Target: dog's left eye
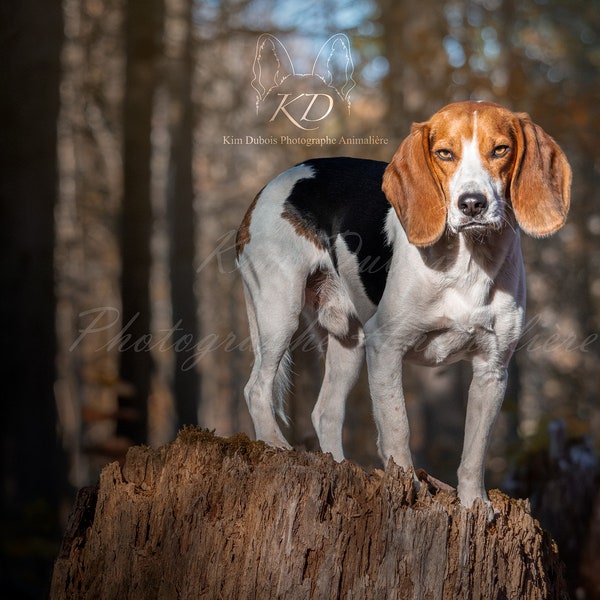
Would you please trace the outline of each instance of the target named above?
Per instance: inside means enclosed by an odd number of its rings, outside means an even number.
[[[435,152],[436,156],[442,160],[445,161],[452,161],[454,157],[454,155],[451,150],[445,149],[440,149]]]
[[[500,145],[496,147],[495,147],[492,152],[492,157],[495,158],[500,158],[504,156],[508,153],[510,149],[509,146],[505,145]]]

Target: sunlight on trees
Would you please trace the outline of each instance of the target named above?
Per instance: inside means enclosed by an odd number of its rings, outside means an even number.
[[[597,89],[591,80],[600,59],[597,18],[591,4],[553,1],[516,3],[512,0],[425,2],[419,9],[404,3],[338,0],[298,3],[288,0],[243,0],[193,2],[193,66],[190,91],[193,102],[193,156],[196,253],[195,294],[200,322],[193,342],[201,347],[206,335],[218,340],[244,339],[247,333],[231,245],[223,242],[235,230],[249,200],[275,172],[310,156],[347,154],[387,160],[413,121],[424,119],[446,102],[468,98],[495,100],[515,110],[527,110],[565,146],[576,171],[572,216],[567,227],[554,239],[525,246],[530,276],[530,312],[536,324],[526,335],[551,337],[573,335],[582,344],[578,350],[527,345],[516,362],[519,367],[518,412],[514,415],[521,435],[530,436],[548,419],[558,415],[569,420],[576,431],[596,432],[600,426],[592,409],[597,385],[584,376],[598,361],[598,347],[583,342],[598,329],[597,215],[581,209],[581,199],[598,184],[592,128],[598,122]],[[115,324],[93,334],[70,353],[67,349],[75,334],[86,327],[85,311],[99,306],[120,307],[117,223],[122,196],[121,151],[123,134],[120,119],[124,71],[121,4],[110,0],[81,3],[65,0],[65,30],[60,137],[61,193],[59,216],[60,401],[74,464],[82,465],[78,449],[106,445],[116,417],[114,399],[129,384],[117,375],[121,357],[118,350],[96,351],[120,331]],[[372,143],[308,145],[307,135],[282,118],[268,123],[254,111],[258,93],[250,86],[258,36],[269,31],[287,51],[296,73],[309,73],[321,47],[334,33],[345,33],[350,41],[354,86],[348,94],[349,112],[330,119],[320,132],[325,140],[358,140]],[[166,1],[163,55],[159,60],[152,130],[153,265],[152,301],[154,336],[178,323],[169,298],[169,250],[173,243],[166,229],[166,199],[173,167],[166,168],[172,152],[165,111],[173,110],[175,97],[165,78],[176,42],[184,33],[183,25],[170,17],[178,2]],[[203,378],[196,400],[200,423],[226,434],[240,429],[252,433],[241,393],[251,356],[232,343],[206,354],[194,367]],[[172,333],[173,343],[168,351],[151,351],[156,365],[150,404],[148,439],[155,445],[172,437],[173,396],[171,392],[177,331]],[[314,373],[292,400],[294,414],[309,410],[318,377]],[[311,438],[310,423],[297,414],[297,439]],[[415,438],[430,437],[418,424],[428,422],[422,408],[416,408]],[[460,384],[447,382],[459,409]],[[85,422],[75,415],[98,413],[105,417]],[[88,467],[79,472],[78,482],[95,472]],[[369,420],[368,402],[357,412]],[[309,357],[299,357],[315,370],[319,366]],[[356,396],[368,396],[363,381]],[[373,459],[373,446],[366,444],[368,460]],[[111,448],[127,442],[113,438]]]
[[[62,42],[59,117],[49,124],[58,131],[58,193],[53,222],[39,210],[25,216],[55,235],[54,254],[56,313],[44,326],[57,330],[56,430],[68,455],[70,484],[77,487],[93,482],[104,464],[123,455],[134,440],[156,446],[172,440],[178,427],[193,420],[221,435],[253,431],[242,393],[252,360],[242,294],[234,260],[234,234],[251,199],[274,174],[310,157],[344,155],[389,160],[413,122],[425,120],[444,104],[469,98],[496,101],[518,112],[528,112],[566,151],[574,171],[572,207],[567,226],[549,240],[523,240],[528,279],[528,324],[511,373],[511,384],[489,456],[491,479],[500,486],[513,463],[548,445],[548,424],[558,418],[566,424],[568,435],[599,446],[600,298],[600,156],[597,140],[600,122],[600,5],[597,0],[399,0],[157,0],[140,4],[138,59],[147,65],[134,86],[126,74],[134,62],[126,15],[134,0],[62,0],[64,35]],[[450,482],[455,475],[448,469],[460,452],[466,374],[460,368],[435,371],[412,370],[409,376],[412,441],[416,461]],[[289,438],[308,449],[316,446],[309,415],[320,382],[321,364],[314,354],[297,351]],[[363,376],[351,398],[345,432],[348,455],[363,465],[378,464],[367,387]],[[263,56],[276,59],[259,67],[270,78],[262,96],[255,85],[258,39],[264,33],[278,39]],[[316,105],[320,88],[311,88],[315,107],[294,103],[308,82],[337,89],[329,105]],[[285,79],[290,88],[287,104],[267,92]],[[145,247],[148,271],[136,282],[139,261],[134,256]],[[147,393],[134,374],[141,359],[146,362]],[[305,130],[296,126],[312,107],[314,121]],[[334,33],[347,36],[348,43],[326,46]],[[277,44],[286,49],[292,68],[273,50]],[[138,205],[131,202],[137,192],[145,195]],[[188,368],[192,376],[184,386],[182,374]],[[146,145],[130,145],[137,135]],[[140,228],[144,210],[147,232]]]

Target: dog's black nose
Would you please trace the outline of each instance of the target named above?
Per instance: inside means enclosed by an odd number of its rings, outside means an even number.
[[[471,217],[475,217],[480,215],[486,211],[488,204],[486,197],[482,194],[469,192],[461,195],[458,200],[458,209],[466,216]]]

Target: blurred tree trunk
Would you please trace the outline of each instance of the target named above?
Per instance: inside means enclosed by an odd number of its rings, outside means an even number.
[[[167,18],[166,41],[169,96],[171,150],[167,186],[167,205],[169,228],[170,252],[169,258],[173,325],[177,327],[176,340],[187,339],[196,342],[199,334],[196,298],[194,292],[195,270],[194,184],[192,171],[194,120],[192,101],[192,86],[194,66],[192,47],[192,0],[167,0]],[[197,424],[197,409],[200,386],[199,375],[193,353],[194,343],[175,346],[174,395],[179,427]]]
[[[443,5],[435,0],[421,0],[416,11],[414,2],[387,0],[379,0],[383,29],[384,53],[389,63],[389,71],[385,83],[385,89],[388,99],[388,117],[392,135],[397,136],[399,140],[405,137],[408,133],[411,122],[426,119],[443,105],[447,98],[447,90],[451,75],[442,41],[447,32],[447,26]]]
[[[391,461],[384,471],[367,472],[350,462],[336,463],[329,454],[277,451],[239,434],[226,440],[190,427],[181,433],[175,443],[156,451],[145,448],[133,448],[122,470],[116,462],[103,470],[98,489],[81,492],[55,566],[51,598],[60,600],[80,597],[134,599],[160,598],[361,599],[391,598],[412,599],[567,599],[561,565],[551,539],[528,514],[526,502],[512,500],[495,491],[491,497],[498,516],[489,524],[487,510],[481,502],[470,512],[460,506],[454,494],[442,491],[424,474],[420,492],[416,492],[412,473],[405,473]]]
[[[144,443],[147,438],[147,402],[151,387],[152,359],[146,343],[151,333],[150,281],[151,259],[150,245],[152,232],[151,181],[151,138],[153,103],[157,77],[156,69],[162,31],[163,9],[162,0],[127,0],[125,21],[126,75],[123,116],[124,150],[123,154],[124,188],[121,228],[122,271],[121,276],[122,311],[122,326],[125,330],[121,345],[121,378],[129,385],[130,393],[119,397],[120,418],[116,432],[137,443]]]
[[[12,562],[24,556],[23,548],[35,552],[33,541],[28,540],[27,519],[36,514],[43,520],[47,532],[58,527],[58,511],[62,487],[65,483],[62,455],[57,440],[57,418],[54,394],[56,338],[55,330],[54,251],[54,211],[57,199],[58,172],[57,165],[57,121],[59,109],[60,55],[62,40],[62,6],[58,0],[41,3],[30,0],[2,4],[0,11],[0,114],[2,118],[2,141],[0,145],[0,206],[3,231],[0,256],[3,290],[0,296],[3,378],[3,401],[0,431],[1,441],[0,462],[2,553],[2,577],[17,578],[23,569]],[[18,553],[10,555],[16,548],[9,531],[21,537]],[[5,580],[2,585],[3,592],[10,596],[13,589]]]

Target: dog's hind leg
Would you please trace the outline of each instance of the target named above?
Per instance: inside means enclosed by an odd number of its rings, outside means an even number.
[[[364,336],[361,324],[356,316],[354,306],[343,283],[333,269],[315,271],[307,281],[307,293],[313,300],[319,329],[327,335],[324,377],[318,399],[311,416],[313,424],[323,452],[330,452],[338,462],[344,459],[342,436],[346,400],[359,375],[364,359]]]
[[[287,422],[284,410],[284,395],[286,390],[290,361],[288,348],[293,335],[298,327],[300,313],[302,309],[304,280],[294,281],[291,277],[286,280],[279,276],[284,273],[269,273],[258,281],[253,281],[254,277],[244,278],[244,290],[252,343],[255,359],[251,375],[244,391],[245,397],[254,426],[256,438],[275,446],[290,448],[279,427],[276,416]]]
[[[328,336],[324,378],[317,402],[312,413],[312,421],[318,437],[322,451],[331,453],[336,461],[344,460],[344,454],[342,442],[342,433],[347,397],[357,381],[364,359],[364,335],[361,327],[357,320],[351,320],[349,334],[343,338],[339,338],[331,334]]]

